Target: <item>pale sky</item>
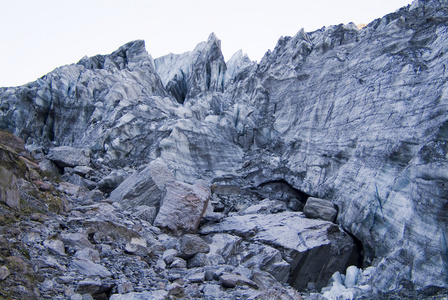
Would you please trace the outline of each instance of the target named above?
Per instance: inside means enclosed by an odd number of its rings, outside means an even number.
[[[192,50],[198,43],[207,39],[210,33],[214,32],[221,41],[224,56],[227,61],[237,50],[242,49],[253,60],[259,61],[268,49],[272,50],[281,36],[294,36],[302,27],[308,32],[327,26],[351,22],[357,24],[370,22],[411,3],[411,0],[234,0],[77,0],[0,0],[0,86],[14,86],[33,81],[60,66],[78,62],[84,55],[109,54],[130,40],[145,39],[147,51],[155,58],[171,53],[181,53]]]

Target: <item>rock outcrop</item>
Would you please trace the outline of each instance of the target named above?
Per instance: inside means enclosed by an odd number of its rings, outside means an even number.
[[[91,153],[89,149],[78,148],[78,149],[66,146],[59,147],[55,147],[50,149],[48,155],[47,153],[47,158],[52,161],[56,163],[61,168],[67,167],[88,166],[90,163],[90,157]]]
[[[268,216],[261,214],[249,214],[241,216],[235,216],[224,218],[220,223],[202,227],[200,231],[201,234],[222,233],[235,235],[253,243],[257,246],[241,244],[232,256],[227,256],[227,261],[238,261],[238,264],[252,267],[256,265],[260,269],[268,272],[282,282],[288,282],[294,287],[300,290],[305,290],[309,283],[319,289],[325,286],[334,271],[344,271],[347,265],[352,261],[356,263],[357,259],[356,246],[351,238],[333,223],[319,220],[306,219],[301,212],[282,212]]]
[[[251,218],[262,224],[288,215],[297,224],[317,222],[333,238],[329,240],[314,229],[305,245],[323,242],[307,249],[323,249],[321,262],[346,246],[351,249],[354,241],[362,251],[363,267],[374,266],[369,283],[375,292],[448,288],[447,226],[448,138],[448,88],[446,69],[448,62],[448,2],[444,0],[417,0],[410,5],[374,21],[360,30],[353,24],[331,26],[309,33],[302,30],[292,37],[281,37],[276,47],[257,64],[239,52],[226,64],[220,49],[220,41],[213,34],[191,52],[178,55],[171,54],[154,60],[146,52],[143,41],[130,42],[111,54],[84,58],[76,64],[62,67],[27,85],[0,89],[0,126],[22,138],[33,155],[52,175],[69,182],[58,184],[58,188],[80,205],[94,205],[110,193],[111,202],[151,228],[156,214],[160,214],[168,194],[167,186],[175,184],[190,188],[200,179],[211,186],[214,211],[205,212],[201,234],[209,234],[210,253],[200,255],[195,263],[212,266],[232,263],[244,265],[244,260],[231,253],[237,246],[259,257],[271,257],[272,265],[251,261],[265,274],[240,274],[260,287],[267,282],[287,281],[297,288],[323,287],[335,271],[344,272],[350,260],[348,251],[342,264],[323,262],[325,276],[314,266],[310,266],[311,277],[302,282],[303,271],[295,265],[305,251],[296,231],[270,234],[269,225],[253,226]],[[336,226],[332,222],[304,218],[300,211],[309,197],[323,199],[337,208]],[[8,166],[8,187],[2,190],[2,206],[18,208],[17,185]],[[124,238],[110,235],[110,230],[128,232],[113,226],[94,234],[86,228],[100,223],[91,223],[84,229],[98,245]],[[180,277],[202,282],[207,272],[193,267],[191,271],[167,272],[167,278]],[[84,278],[79,289],[103,294],[111,285]],[[124,216],[103,205],[104,217],[114,224]],[[163,162],[168,173],[150,172],[153,161]],[[214,286],[205,284],[202,292],[212,295],[223,295]],[[81,265],[62,258],[58,263],[74,270]],[[159,184],[156,178],[172,172],[170,184]],[[127,238],[128,252],[141,253],[136,243]],[[176,285],[159,294],[184,293]],[[54,186],[42,181],[34,184],[43,191]],[[66,156],[57,154],[62,150],[86,149]],[[18,155],[8,150],[8,160],[16,165]],[[154,268],[166,270],[166,262],[160,258]],[[230,235],[224,247],[218,234]],[[332,219],[326,214],[316,213],[313,217]],[[175,266],[189,265],[179,257]],[[165,248],[172,249],[171,244],[166,237]],[[214,270],[217,280],[224,274]],[[122,281],[119,289],[126,290],[127,285]],[[40,238],[49,238],[43,231]],[[112,266],[113,260],[102,265]]]

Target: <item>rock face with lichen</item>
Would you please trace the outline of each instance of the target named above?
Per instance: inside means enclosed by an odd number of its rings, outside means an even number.
[[[18,226],[23,219],[38,218],[46,214],[61,213],[69,209],[69,204],[65,196],[58,191],[52,186],[46,184],[43,175],[38,166],[25,150],[23,140],[9,133],[0,130],[0,284],[1,290],[0,295],[2,299],[25,298],[34,299],[38,294],[35,289],[38,283],[43,281],[42,275],[34,269],[29,256],[28,248],[21,235],[23,227]],[[31,233],[32,227],[29,223],[24,230],[25,233]]]
[[[378,291],[385,292],[399,289],[448,288],[448,208],[448,82],[448,2],[444,0],[416,0],[410,5],[374,21],[360,30],[353,24],[330,26],[308,33],[302,30],[292,37],[282,37],[275,48],[267,53],[258,64],[239,52],[226,63],[221,53],[220,42],[214,34],[190,52],[178,55],[172,54],[153,60],[146,52],[143,41],[130,42],[111,54],[84,58],[76,64],[64,66],[27,85],[0,89],[0,126],[22,138],[32,155],[43,162],[54,164],[60,178],[70,184],[74,195],[79,193],[73,186],[96,191],[104,178],[115,178],[120,171],[120,181],[101,189],[119,205],[125,203],[121,191],[134,188],[125,178],[137,178],[153,160],[162,161],[174,176],[172,180],[188,187],[200,179],[212,186],[211,204],[216,208],[204,213],[204,219],[217,228],[229,221],[230,213],[241,213],[256,202],[267,198],[285,203],[284,207],[266,201],[263,213],[276,214],[285,209],[296,211],[302,209],[308,197],[320,198],[333,203],[337,212],[336,223],[354,238],[362,250],[363,262],[359,267],[373,266],[370,284]],[[128,194],[139,200],[137,205],[149,205],[156,215],[160,212],[160,200],[170,193],[158,188],[157,202],[144,203],[147,197],[132,190]],[[81,156],[83,163],[68,163],[54,157],[61,150],[73,150],[71,158]],[[2,202],[14,207],[17,201],[13,192],[2,189]],[[278,278],[288,276],[291,266],[279,259]],[[258,237],[256,229],[251,236],[238,237],[250,243]],[[137,180],[156,186],[151,176]],[[124,209],[135,215],[135,208],[124,205]],[[15,184],[11,181],[7,187],[13,191]],[[317,285],[322,286],[331,273]]]

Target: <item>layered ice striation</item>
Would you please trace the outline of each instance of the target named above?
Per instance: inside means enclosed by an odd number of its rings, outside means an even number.
[[[448,287],[448,208],[448,74],[448,1],[420,0],[393,13],[373,21],[360,31],[352,24],[329,26],[307,34],[303,29],[292,37],[282,37],[275,48],[267,53],[257,65],[239,51],[226,63],[221,52],[220,42],[214,34],[189,53],[171,54],[154,60],[147,54],[142,41],[131,42],[110,55],[83,58],[78,64],[61,67],[33,82],[20,87],[1,88],[0,127],[19,135],[29,146],[42,147],[44,153],[54,146],[67,146],[91,149],[91,164],[104,174],[123,167],[137,167],[158,158],[163,159],[178,180],[193,183],[198,179],[238,186],[243,190],[262,187],[266,182],[280,181],[307,195],[332,201],[338,208],[337,223],[362,242],[364,252],[364,264],[376,266],[373,284],[378,290],[387,291],[400,287],[405,280],[418,289],[429,286]]]

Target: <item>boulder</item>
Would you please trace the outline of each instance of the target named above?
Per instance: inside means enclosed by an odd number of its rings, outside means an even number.
[[[1,266],[0,269],[0,281],[3,281],[4,280],[11,274],[9,270],[6,266]]]
[[[171,264],[170,265],[171,268],[187,268],[187,261],[183,260],[185,259],[179,258],[175,258]]]
[[[175,249],[168,249],[163,253],[162,258],[167,264],[171,264],[176,258],[178,254],[178,251]]]
[[[81,294],[85,295],[94,294],[100,293],[109,289],[111,289],[109,285],[105,284],[100,280],[95,280],[88,278],[85,279],[79,282],[76,291],[81,297],[77,299],[84,299],[84,298]]]
[[[125,226],[116,223],[111,221],[103,221],[94,219],[84,222],[84,226],[88,227],[87,233],[90,235],[93,235],[93,242],[100,244],[106,241],[117,241],[124,244],[130,243],[135,239],[142,239],[141,235],[137,232]],[[77,220],[74,220],[75,225]]]
[[[65,246],[63,242],[61,240],[57,239],[48,239],[43,242],[44,246],[55,253],[65,256],[66,255],[65,250]]]
[[[209,258],[210,263],[212,266],[216,266],[226,264],[226,262],[224,258],[220,255],[216,254],[211,254],[213,255],[208,255],[208,260]]]
[[[139,244],[131,243],[127,243],[124,249],[126,253],[140,256],[142,257],[147,255],[150,253],[150,249],[145,246]]]
[[[112,300],[145,300],[149,299],[156,300],[163,300],[167,299],[168,295],[168,291],[162,290],[152,290],[154,291],[134,292],[133,292],[125,294],[112,294],[109,299]]]
[[[201,283],[205,281],[205,273],[203,269],[201,268],[194,268],[187,274],[186,278],[189,282],[194,283]]]
[[[112,276],[112,273],[103,266],[95,263],[90,260],[86,259],[73,259],[71,263],[71,268],[76,270],[80,273],[87,276],[98,276],[103,278]]]
[[[143,220],[148,222],[151,224],[153,224],[155,219],[157,215],[157,209],[155,206],[151,206],[144,205],[136,207],[136,211],[137,212],[133,213],[133,216],[141,220]]]
[[[248,286],[255,289],[258,289],[258,285],[256,283],[249,279],[241,275],[235,274],[224,274],[219,277],[220,282],[223,286],[229,288],[234,288],[237,286],[247,285]]]
[[[197,253],[197,254],[192,257],[192,258],[188,260],[187,265],[187,266],[189,269],[194,268],[199,268],[211,265],[210,259],[208,257],[205,253]]]
[[[241,275],[249,279],[252,279],[254,272],[254,271],[241,265],[238,265],[233,269],[231,273],[232,273],[236,274]]]
[[[208,280],[216,280],[218,281],[220,276],[224,274],[230,274],[235,268],[234,266],[228,265],[221,265],[219,266],[208,266],[204,268],[206,272],[205,271],[207,279]]]
[[[303,211],[305,215],[309,218],[320,219],[333,222],[335,221],[337,214],[337,210],[335,205],[330,201],[313,197],[309,197],[304,207]]]
[[[168,292],[168,296],[174,297],[181,298],[183,297],[185,292],[184,287],[177,283],[172,283],[166,287],[166,289]]]
[[[203,239],[196,235],[188,234],[186,234],[180,238],[178,246],[178,256],[182,258],[187,259],[191,258],[197,254],[200,253],[207,253],[210,251],[210,247],[208,245]]]
[[[94,172],[95,171],[91,168],[87,166],[76,166],[73,168],[73,172],[78,175],[82,177],[86,177],[92,175]]]
[[[165,194],[167,184],[174,182],[174,178],[172,174],[168,169],[163,161],[159,159],[153,161],[145,168],[140,172],[136,172],[130,176],[120,184],[118,186],[110,195],[110,199],[122,205],[126,209],[131,209],[143,205],[159,207],[161,201]]]
[[[67,182],[60,182],[58,187],[57,189],[62,192],[68,195],[73,196],[78,196],[82,193],[86,191],[86,189],[81,186]]]
[[[265,290],[279,285],[279,283],[270,273],[263,271],[259,270],[255,270],[252,275],[252,279],[261,289]]]
[[[44,158],[39,162],[39,166],[41,170],[44,174],[51,175],[49,176],[55,177],[59,176],[60,172],[60,168],[52,161],[46,158]]]
[[[251,206],[242,211],[240,214],[268,214],[280,212],[286,210],[286,203],[282,201],[265,199],[259,203]]]
[[[93,248],[93,246],[88,239],[88,238],[87,234],[83,233],[63,233],[61,236],[63,242],[66,247],[68,247],[73,248],[77,250],[89,248]]]
[[[154,270],[159,273],[163,272],[164,271],[165,271],[167,265],[166,264],[162,259],[158,259],[156,262],[155,267],[154,265]]]
[[[227,263],[230,257],[236,254],[242,242],[242,238],[234,235],[226,234],[219,234],[219,233],[204,237],[207,241],[209,245],[210,249],[209,256],[220,255]]]
[[[128,173],[123,170],[119,169],[120,170],[115,170],[113,171],[108,175],[101,179],[99,183],[98,182],[98,187],[102,192],[109,193],[111,192],[121,184],[129,175]]]
[[[90,159],[91,153],[90,149],[84,148],[77,148],[66,146],[62,146],[56,147],[50,149],[47,155],[47,159],[48,159],[54,162],[60,167],[64,168],[65,167],[88,166],[90,163]]]
[[[154,225],[168,232],[178,235],[186,233],[194,233],[197,231],[200,221],[206,210],[210,196],[210,190],[202,185],[191,185],[186,183],[176,182],[166,184],[167,192],[163,200],[158,214],[154,222]]]
[[[89,260],[95,263],[99,263],[100,261],[100,255],[98,251],[90,248],[85,248],[75,252],[74,258],[76,258],[82,260]]]
[[[324,287],[334,272],[338,271],[343,272],[349,263],[357,257],[357,249],[352,238],[332,222],[305,218],[302,212],[282,212],[268,216],[259,214],[226,217],[221,223],[206,225],[200,229],[199,233],[203,234],[224,233],[236,235],[252,243],[246,246],[243,257],[248,256],[247,265],[252,265],[254,261],[263,270],[269,272],[278,279],[286,279],[294,287],[299,290],[305,290],[309,284],[313,284],[318,288]],[[235,260],[244,264],[244,260],[239,259],[237,254],[230,257],[230,261]]]

